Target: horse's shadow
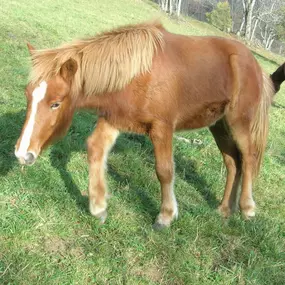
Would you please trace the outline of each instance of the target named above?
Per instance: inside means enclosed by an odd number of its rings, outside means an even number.
[[[17,161],[14,154],[14,147],[20,134],[21,130],[24,120],[25,116],[25,112],[23,110],[16,113],[11,112],[3,114],[0,118],[0,176],[4,176],[16,165]]]
[[[50,157],[52,165],[58,170],[65,184],[66,188],[70,194],[75,200],[79,208],[86,212],[88,208],[88,200],[86,196],[82,196],[81,192],[67,169],[67,164],[69,161],[72,152],[86,152],[86,147],[85,140],[92,131],[95,124],[96,120],[93,116],[87,113],[81,113],[75,117],[71,128],[68,135],[64,139],[53,146]],[[127,171],[119,172],[110,162],[108,165],[108,173],[118,184],[123,185],[127,183],[129,188],[128,194],[121,192],[122,197],[127,204],[139,211],[144,215],[154,217],[158,212],[158,201],[154,201],[147,193],[136,179],[132,179]],[[216,197],[209,189],[211,189],[206,180],[198,174],[195,164],[191,160],[186,158],[180,153],[176,151],[175,155],[176,169],[176,175],[180,176],[193,186],[207,202],[210,208],[214,208],[218,205],[218,201]],[[146,136],[125,133],[119,137],[112,152],[124,154],[128,148],[134,146],[134,144],[139,145],[142,150],[140,155],[144,155],[144,160],[154,167],[154,160],[152,144]],[[146,181],[150,177],[145,177]],[[134,206],[134,201],[138,202]]]
[[[75,116],[73,123],[67,136],[51,147],[50,158],[52,166],[58,170],[67,190],[73,199],[75,200],[80,211],[88,212],[88,200],[87,196],[83,195],[73,179],[71,174],[67,169],[67,165],[73,152],[86,152],[86,139],[93,129],[97,118],[93,114],[82,112]],[[0,117],[0,176],[5,176],[17,163],[14,153],[14,146],[20,133],[25,117],[25,113],[23,110],[16,113],[6,113]],[[158,201],[153,200],[136,180],[132,180],[126,172],[119,172],[109,163],[109,174],[118,184],[127,182],[130,189],[129,196],[124,197],[129,205],[134,207],[145,215],[150,215],[153,217],[158,213]],[[175,153],[176,171],[176,175],[179,175],[200,192],[211,208],[215,208],[218,202],[214,194],[207,190],[211,188],[203,177],[198,174],[195,166],[191,159],[186,159],[183,155],[176,151]],[[139,144],[143,151],[142,155],[145,156],[145,160],[154,166],[153,150],[152,145],[147,137],[131,134],[122,134],[119,138],[113,151],[117,153],[124,153],[126,149],[134,144]],[[140,202],[133,205],[132,200]]]
[[[272,104],[273,107],[280,109],[285,109],[285,106],[281,104],[274,101]]]
[[[72,125],[68,133],[68,135],[53,145],[50,153],[50,157],[51,165],[58,170],[62,180],[64,181],[65,186],[71,197],[75,200],[77,205],[80,210],[87,213],[88,211],[88,199],[87,195],[82,195],[81,191],[76,184],[73,179],[71,173],[67,169],[67,165],[70,160],[72,152],[83,152],[86,150],[85,143],[87,136],[91,133],[95,123],[96,119],[93,114],[83,112],[75,115]],[[86,162],[87,165],[87,159]]]
[[[61,178],[64,182],[65,186],[71,197],[75,200],[78,207],[82,212],[87,212],[87,207],[88,197],[82,194],[80,190],[74,181],[71,174],[67,169],[67,165],[69,161],[71,156],[71,152],[76,151],[82,151],[84,148],[72,148],[72,151],[68,142],[69,141],[64,139],[53,146],[50,155],[51,165],[58,170]]]
[[[216,208],[219,202],[214,193],[211,191],[211,187],[203,176],[198,173],[196,163],[189,157],[185,157],[180,151],[176,150],[174,151],[175,171],[175,176],[178,176],[194,188],[204,199],[210,208]],[[153,217],[158,213],[158,207],[159,201],[153,201],[144,189],[142,191],[142,185],[139,185],[134,178],[134,180],[130,179],[128,174],[124,175],[117,172],[111,166],[109,170],[110,175],[115,176],[115,179],[122,184],[128,180],[128,185],[131,189],[133,198],[129,202],[131,207],[132,201],[139,197],[141,201],[141,205],[135,207],[141,207],[141,210],[148,213]],[[114,149],[114,152],[119,153],[124,151],[130,144],[141,145],[138,148],[142,150],[140,156],[143,154],[142,160],[147,162],[147,164],[152,166],[154,171],[155,167],[153,147],[148,137],[134,134],[124,134],[118,141]],[[187,205],[183,204],[184,211],[192,211]],[[184,193],[191,195],[191,192],[185,193],[192,190],[185,189]],[[143,179],[146,181],[150,178],[146,175]]]

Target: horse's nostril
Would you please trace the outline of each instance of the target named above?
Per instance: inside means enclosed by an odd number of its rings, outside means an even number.
[[[29,152],[25,155],[25,163],[29,165],[34,163],[34,162],[36,158],[33,153]]]

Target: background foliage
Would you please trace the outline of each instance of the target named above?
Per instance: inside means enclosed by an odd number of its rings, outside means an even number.
[[[229,31],[232,25],[231,13],[230,12],[230,7],[228,3],[229,2],[222,2],[218,3],[215,9],[208,13],[206,13],[206,16],[209,23],[221,30],[225,32]]]

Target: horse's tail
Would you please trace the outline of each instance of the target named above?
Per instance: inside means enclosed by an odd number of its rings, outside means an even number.
[[[274,88],[271,79],[263,71],[263,81],[261,94],[256,113],[251,126],[251,132],[252,140],[256,153],[256,162],[254,170],[254,175],[257,176],[259,172],[264,153],[266,145],[268,132],[269,116],[269,108],[271,104],[272,98],[274,94]]]

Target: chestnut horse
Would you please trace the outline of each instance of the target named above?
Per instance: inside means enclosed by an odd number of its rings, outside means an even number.
[[[160,182],[162,199],[160,212],[156,220],[156,226],[161,227],[170,225],[171,221],[179,215],[173,188],[174,182],[174,168],[172,144],[174,131],[209,127],[222,154],[227,171],[227,176],[224,195],[218,210],[227,217],[235,210],[239,183],[242,177],[239,205],[244,218],[255,216],[255,205],[252,195],[252,184],[254,176],[258,173],[266,143],[268,124],[268,111],[274,91],[271,80],[262,70],[250,51],[242,44],[237,41],[218,37],[191,37],[169,33],[159,22],[148,22],[141,24],[123,27],[97,35],[92,38],[75,41],[55,49],[35,50],[29,45],[32,61],[32,68],[30,82],[26,88],[27,106],[26,120],[20,137],[16,145],[15,154],[22,164],[33,164],[42,150],[56,138],[66,132],[70,124],[75,110],[82,108],[89,108],[98,110],[99,117],[95,131],[88,139],[89,183],[89,206],[91,214],[104,221],[107,214],[105,168],[108,154],[121,130],[149,135],[154,147],[156,173]]]

